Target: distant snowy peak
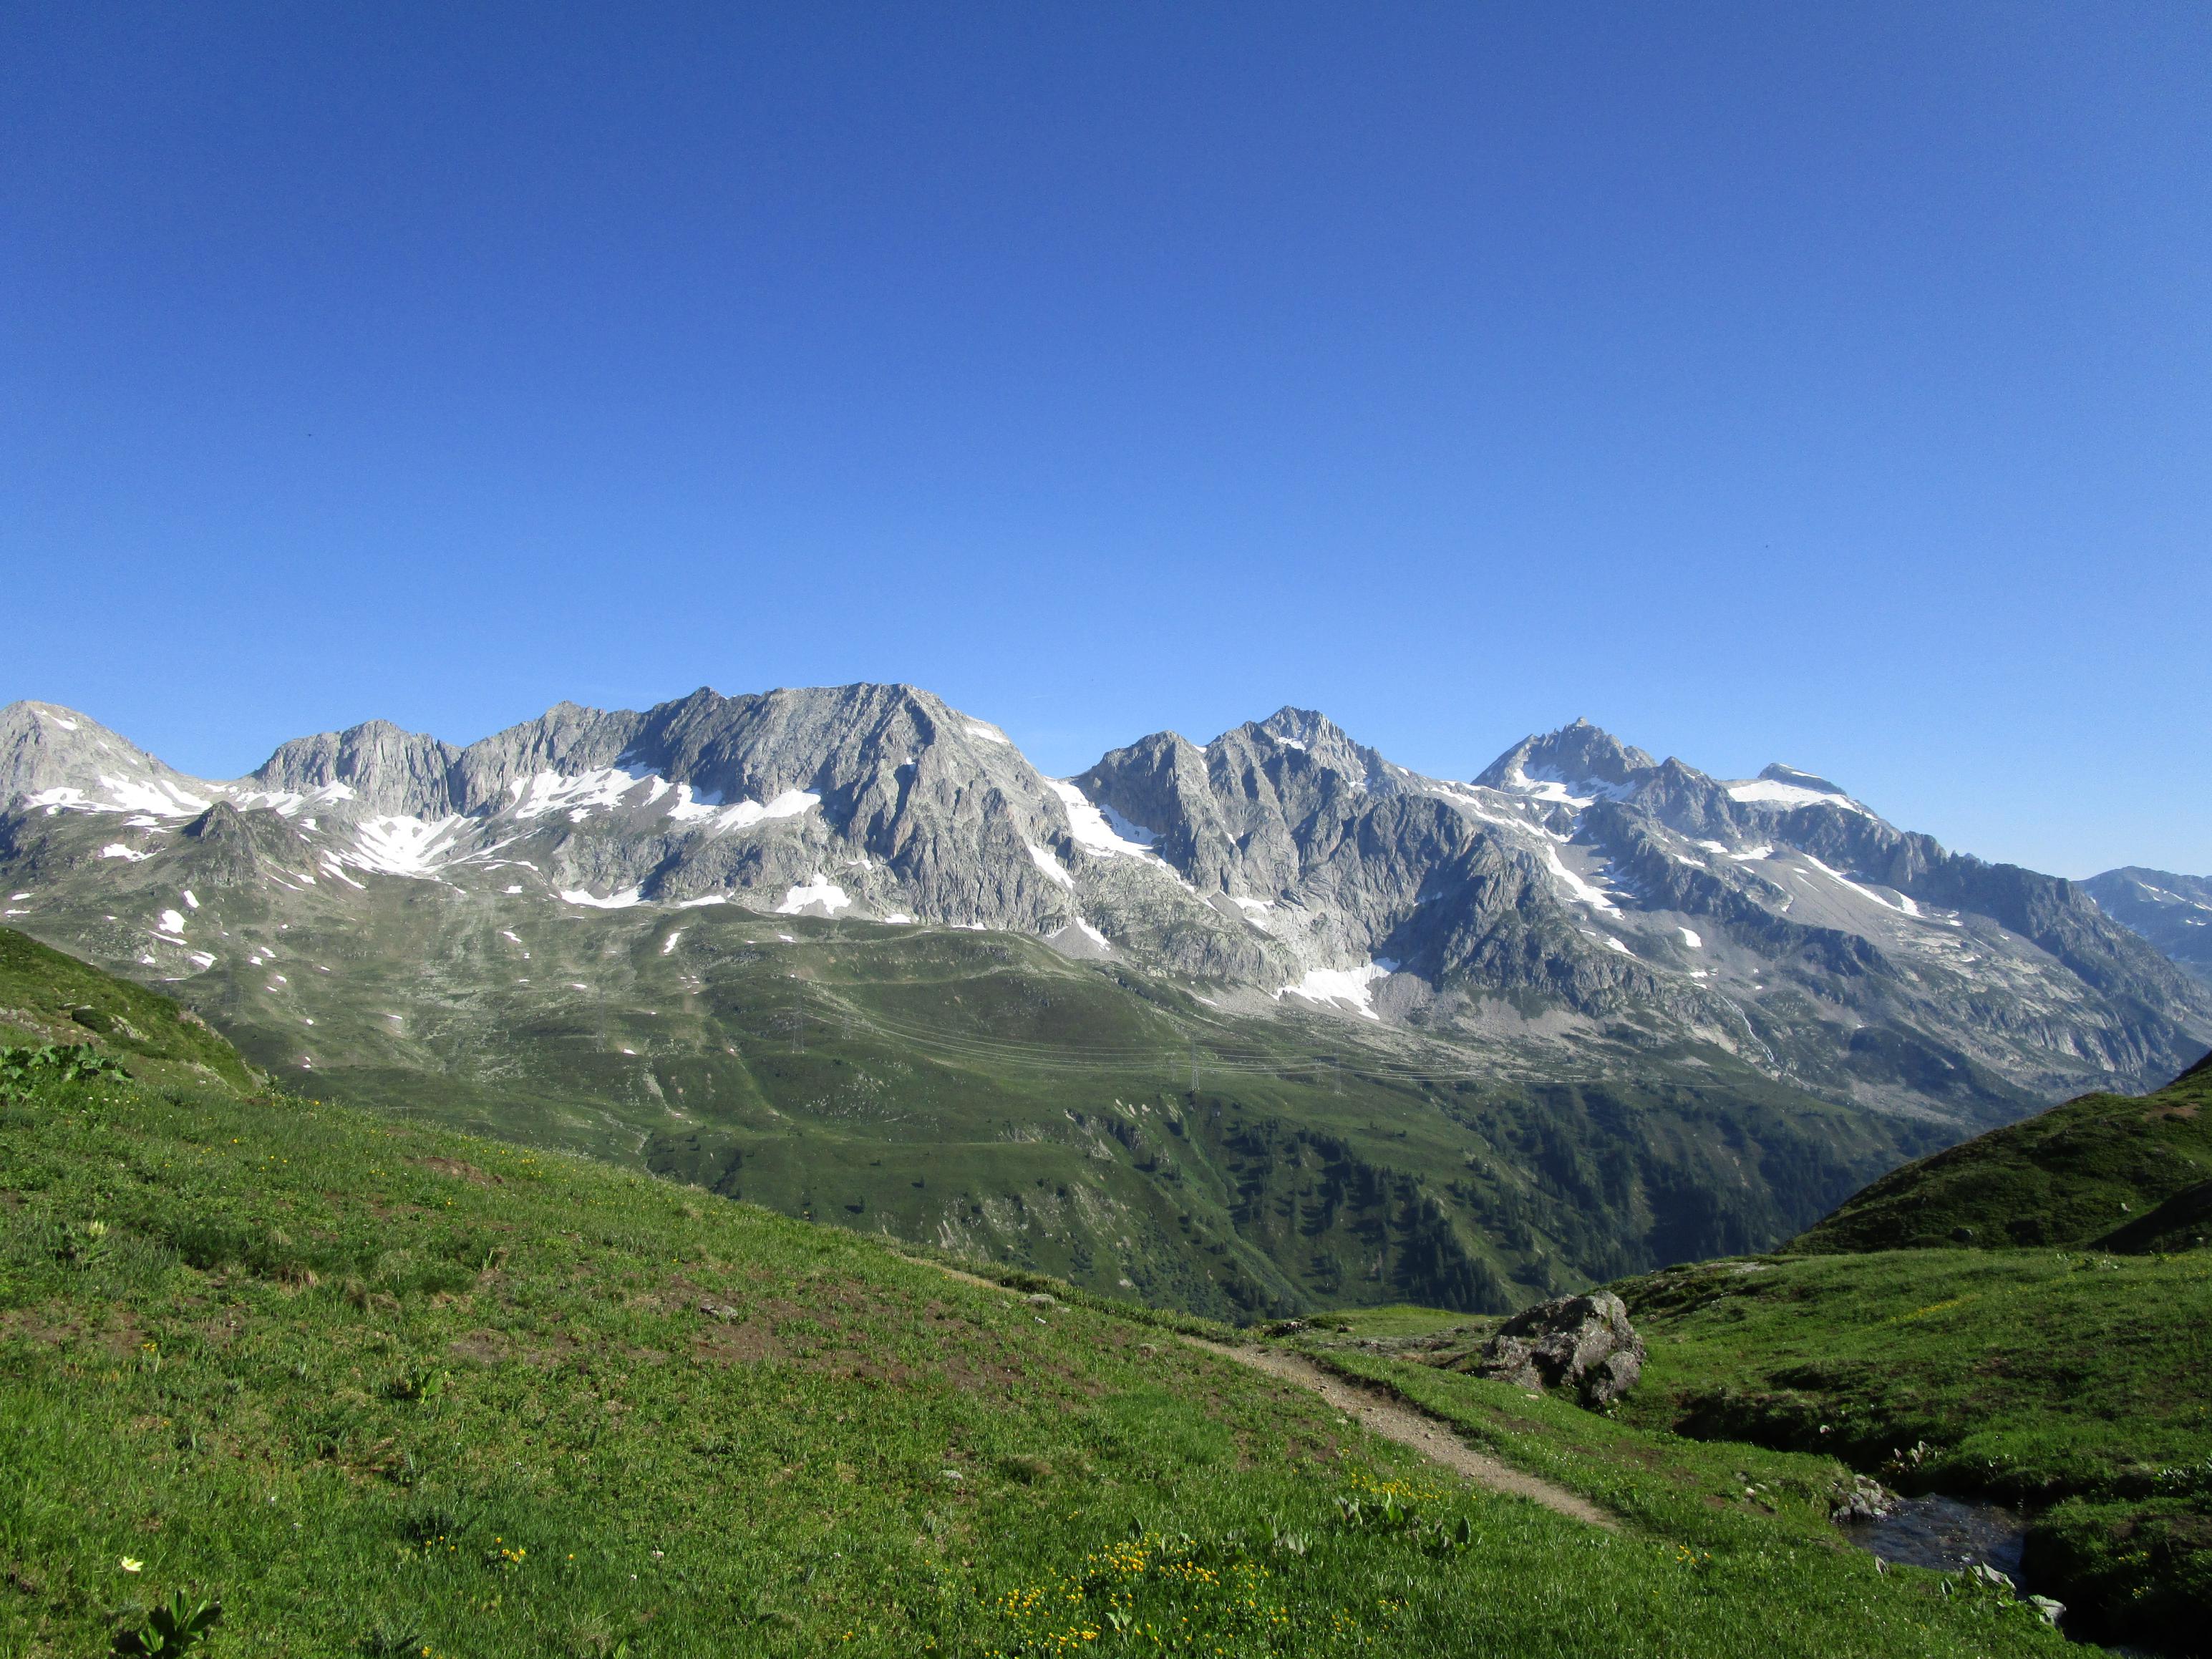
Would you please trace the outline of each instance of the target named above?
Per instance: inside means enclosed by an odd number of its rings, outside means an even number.
[[[176,772],[114,732],[76,711],[45,702],[21,702],[0,708],[0,809],[20,803],[56,811],[66,810],[172,816],[204,811],[215,797],[206,784]]]
[[[1350,744],[1350,739],[1334,722],[1317,711],[1285,706],[1265,720],[1237,729],[1254,732],[1271,738],[1285,747],[1310,750],[1317,745],[1326,748],[1339,743]]]
[[[1386,760],[1378,751],[1358,742],[1321,712],[1285,706],[1263,721],[1245,724],[1219,735],[1204,750],[1210,761],[1218,760],[1233,767],[1246,754],[1264,764],[1273,759],[1341,781],[1342,786],[1358,793],[1390,793],[1417,781],[1415,775]]]
[[[1785,784],[1809,790],[1816,793],[1845,797],[1848,793],[1841,787],[1825,778],[1779,763],[1774,763],[1764,769],[1759,775],[1760,781]]]
[[[1550,733],[1528,736],[1502,755],[1474,781],[1481,787],[1567,803],[1620,798],[1657,766],[1650,755],[1625,744],[1584,720],[1580,720]]]
[[[1732,799],[1748,806],[1788,810],[1810,805],[1828,805],[1874,817],[1869,810],[1832,782],[1820,776],[1777,763],[1765,767],[1755,780],[1731,782],[1723,786]]]
[[[2104,912],[2203,980],[2212,981],[2212,878],[2129,866],[2104,872],[2080,884]]]

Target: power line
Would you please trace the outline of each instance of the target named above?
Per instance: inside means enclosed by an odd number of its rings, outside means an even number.
[[[844,1030],[866,1031],[890,1042],[968,1061],[1068,1073],[1152,1073],[1175,1053],[1164,1045],[1132,1047],[1036,1042],[913,1027],[895,1019],[861,1013],[845,1006],[839,1012]],[[1346,1067],[1341,1050],[1306,1054],[1247,1048],[1201,1050],[1197,1034],[1184,1030],[1183,1054],[1194,1091],[1200,1086],[1206,1072],[1301,1079],[1341,1094]],[[1489,1076],[1465,1064],[1428,1065],[1376,1056],[1352,1067],[1353,1076],[1377,1083],[1405,1085],[1490,1080]],[[794,1022],[811,1017],[794,1007]]]

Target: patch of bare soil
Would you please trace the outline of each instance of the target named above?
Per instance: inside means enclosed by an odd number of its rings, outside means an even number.
[[[439,1156],[431,1156],[417,1158],[408,1158],[408,1162],[481,1188],[488,1188],[503,1183],[501,1179],[465,1162]]]

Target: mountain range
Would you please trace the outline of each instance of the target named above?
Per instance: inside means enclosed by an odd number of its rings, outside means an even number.
[[[1735,781],[1629,746],[1583,721],[1517,743],[1472,781],[1437,779],[1395,764],[1315,712],[1288,708],[1200,744],[1162,732],[1115,750],[1073,779],[1044,776],[995,726],[906,685],[866,684],[726,697],[707,690],[640,713],[567,705],[463,748],[380,721],[285,743],[245,779],[190,778],[77,712],[33,702],[0,708],[0,883],[9,926],[173,992],[263,1064],[392,1108],[633,1159],[805,1213],[837,1203],[868,1224],[1018,1256],[1107,1285],[1166,1273],[1175,1298],[1290,1306],[1349,1273],[1385,1291],[1413,1273],[1431,1301],[1511,1301],[1495,1275],[1533,1286],[1781,1237],[1882,1168],[2084,1090],[2142,1091],[2192,1064],[2212,1039],[2212,988],[2156,948],[2099,886],[1980,860],[1897,827],[1826,779],[1781,764]],[[1148,1251],[1123,1223],[1141,1212],[1160,1243]]]

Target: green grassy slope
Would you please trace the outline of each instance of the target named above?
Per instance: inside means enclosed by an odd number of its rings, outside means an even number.
[[[1705,1263],[1618,1285],[1650,1348],[1643,1384],[1620,1409],[1622,1420],[1647,1428],[1834,1455],[1904,1489],[1984,1495],[2035,1507],[2026,1565],[2075,1607],[2074,1626],[2195,1650],[2212,1612],[2212,1412],[2203,1383],[2212,1373],[2212,1253],[2147,1258],[2051,1250],[1912,1250]]]
[[[2115,1230],[2100,1241],[2103,1249],[2132,1254],[2172,1252],[2200,1248],[2212,1241],[2212,1179],[2176,1193],[2152,1211]]]
[[[193,1082],[236,1089],[251,1089],[257,1080],[231,1045],[171,999],[100,971],[10,928],[0,927],[0,1044],[86,1044],[125,1064],[133,1075],[156,1081]]]
[[[2212,1178],[2212,1055],[2172,1084],[2146,1097],[2092,1094],[1896,1170],[1868,1187],[1790,1245],[1806,1253],[1968,1246],[1983,1249],[2089,1243],[2124,1227],[2183,1190]]]
[[[1631,1528],[1612,1536],[1514,1500],[1457,1491],[1285,1386],[1190,1348],[1139,1319],[962,1284],[872,1242],[604,1167],[309,1102],[94,1081],[40,1086],[0,1109],[0,1651],[91,1655],[179,1588],[223,1602],[210,1655],[1028,1654],[1079,1652],[1952,1655],[2057,1654],[2060,1642],[2023,1609],[1942,1594],[1929,1575],[1891,1574],[1804,1525],[1749,1510],[1715,1519],[1657,1491],[1685,1479],[1661,1439],[1607,1475]],[[1415,1504],[1421,1528],[1344,1523],[1335,1500],[1390,1492]]]
[[[1242,1015],[1127,965],[1068,961],[1034,939],[953,930],[759,915],[734,907],[594,910],[505,894],[498,887],[380,879],[364,896],[219,882],[198,871],[191,938],[214,962],[202,969],[96,914],[47,936],[133,974],[150,957],[185,974],[175,988],[257,1063],[320,1094],[428,1122],[642,1166],[768,1206],[1052,1273],[1100,1291],[1239,1319],[1311,1307],[1409,1299],[1501,1313],[1547,1292],[1672,1261],[1760,1248],[1800,1228],[1875,1173],[1938,1142],[1941,1128],[1818,1103],[1719,1054],[1626,1053],[1570,1063],[1547,1085],[1464,1076],[1468,1060],[1353,1020]]]

